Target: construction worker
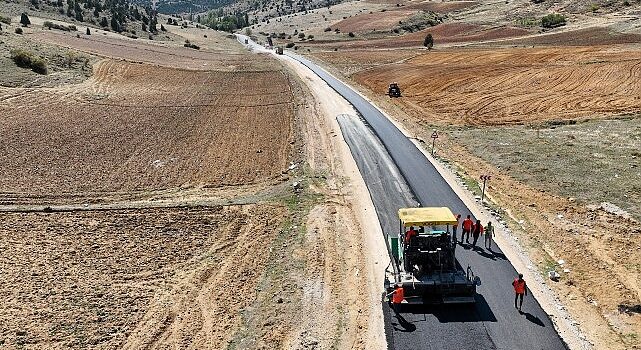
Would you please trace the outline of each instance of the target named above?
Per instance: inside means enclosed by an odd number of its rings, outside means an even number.
[[[466,237],[466,243],[469,243],[469,238],[473,223],[470,215],[467,215],[467,218],[463,221],[462,225],[463,229],[461,239],[461,243],[463,243],[463,238]]]
[[[457,230],[460,223],[461,215],[459,214],[457,214],[456,219],[456,223],[457,224],[453,225],[452,237],[452,241],[455,245],[457,243],[457,239],[456,234],[457,236]]]
[[[494,227],[491,222],[488,222],[486,227],[485,230],[485,235],[484,240],[485,244],[484,246],[491,251],[492,249],[492,241],[495,236],[494,231]]]
[[[478,221],[473,225],[472,231],[473,239],[473,246],[476,247],[477,242],[480,235],[483,234],[484,230],[480,220],[476,220]]]
[[[405,235],[405,242],[408,244],[410,244],[412,238],[418,235],[417,231],[415,231],[413,226],[409,228],[411,229],[407,231]]]
[[[404,290],[402,284],[403,283],[397,283],[396,288],[395,290],[394,290],[390,293],[386,295],[387,298],[392,297],[392,308],[397,315],[400,311],[401,303],[403,302],[404,298]]]
[[[517,279],[516,277],[512,283],[515,293],[515,298],[514,302],[515,308],[517,308],[518,308],[519,312],[521,312],[524,296],[527,296],[527,292],[526,283],[524,279],[523,278],[523,274],[519,273]],[[517,307],[517,303],[517,301],[520,297],[520,302]]]

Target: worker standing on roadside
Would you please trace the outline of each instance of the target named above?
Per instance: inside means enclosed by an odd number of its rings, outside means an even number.
[[[456,223],[457,224],[453,225],[452,241],[454,245],[455,244],[457,243],[457,230],[460,223],[461,215],[459,214],[457,214],[456,219]]]
[[[491,251],[492,249],[492,241],[495,236],[494,231],[494,227],[490,221],[489,221],[485,229],[485,235],[484,240],[485,244],[484,246]]]
[[[515,308],[517,308],[518,308],[519,312],[521,312],[524,296],[527,296],[527,292],[526,283],[524,279],[523,278],[523,274],[519,273],[518,278],[515,278],[512,284],[514,288],[515,294],[515,298],[514,302]],[[520,297],[520,302],[518,306],[518,307],[517,306],[517,301]]]
[[[473,233],[472,231],[473,239],[473,246],[476,247],[477,242],[480,235],[483,234],[484,230],[480,220],[477,220],[476,224],[473,225]]]
[[[404,299],[404,290],[402,284],[403,283],[398,283],[395,290],[390,293],[386,295],[387,298],[392,297],[392,308],[397,315],[400,311],[400,306]]]
[[[469,238],[473,223],[469,214],[462,224],[463,228],[461,239],[461,243],[463,243],[463,239],[465,236],[466,240],[466,243],[469,243]]]

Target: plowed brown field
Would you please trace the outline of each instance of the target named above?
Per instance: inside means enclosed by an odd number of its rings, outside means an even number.
[[[291,103],[292,94],[287,77],[274,66],[272,71],[217,72],[184,70],[106,60],[96,66],[94,77],[85,83],[60,89],[0,89],[0,129],[4,130],[0,143],[0,187],[6,200],[14,202],[33,197],[71,195],[90,193],[149,191],[181,186],[223,186],[255,183],[279,176],[287,166],[292,130],[293,107]]]
[[[100,349],[190,347],[215,349],[226,348],[241,320],[239,310],[251,304],[256,296],[256,287],[269,255],[263,252],[271,245],[285,216],[285,209],[277,207],[253,205],[241,207],[176,209],[144,209],[100,212],[4,214],[0,228],[0,297],[3,301],[0,311],[0,336],[3,344],[10,348],[55,349]],[[225,289],[236,291],[228,296],[223,293]]]
[[[602,117],[614,114],[637,111],[641,106],[641,50],[613,50],[597,48],[537,48],[526,49],[463,50],[432,52],[395,64],[377,67],[354,74],[353,79],[377,93],[383,94],[389,82],[398,81],[406,97],[394,101],[408,113],[425,122],[436,123],[483,125],[514,124],[563,119],[570,119],[591,117],[597,114]]]
[[[413,47],[422,47],[425,38],[428,33],[432,35],[436,44],[470,43],[501,39],[512,38],[528,35],[530,31],[525,29],[506,26],[493,27],[466,23],[445,23],[416,32],[399,36],[392,36],[378,39],[362,40],[356,40],[338,43],[319,41],[306,43],[307,45],[324,46],[331,48],[337,47],[343,49],[391,49]]]
[[[240,69],[257,70],[261,68],[261,64],[256,64],[256,60],[246,60],[246,54],[239,50],[238,46],[220,39],[214,49],[193,50],[180,46],[176,43],[158,43],[154,44],[142,41],[130,39],[120,39],[96,34],[89,36],[82,36],[78,37],[72,33],[48,31],[38,31],[28,36],[34,40],[62,46],[104,57],[128,60],[134,62],[142,62],[171,67],[204,70],[214,69],[231,71]],[[219,34],[213,33],[207,33],[215,38]]]

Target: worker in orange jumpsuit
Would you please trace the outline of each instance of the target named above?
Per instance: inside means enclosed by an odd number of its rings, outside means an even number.
[[[518,309],[520,313],[521,312],[524,296],[527,296],[527,289],[525,280],[523,278],[523,274],[519,273],[518,278],[515,278],[512,284],[514,288],[515,294],[515,298],[514,302],[515,304],[515,308],[519,308]],[[520,302],[517,307],[517,300],[519,300],[520,298]]]
[[[388,294],[387,295],[386,297],[392,297],[392,308],[397,315],[400,311],[401,303],[403,302],[404,298],[404,290],[402,284],[403,283],[398,283],[395,290]]]
[[[473,222],[470,215],[467,215],[467,218],[463,221],[462,225],[463,229],[461,239],[461,243],[463,243],[463,238],[466,237],[466,243],[469,243],[469,237],[472,229],[473,223]]]

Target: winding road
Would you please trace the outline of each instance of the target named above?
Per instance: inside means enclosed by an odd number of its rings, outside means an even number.
[[[397,318],[386,304],[382,304],[388,348],[400,350],[423,349],[471,349],[475,350],[502,349],[562,350],[567,348],[555,329],[549,317],[529,292],[523,307],[523,313],[519,313],[514,307],[513,300],[514,296],[511,283],[517,273],[500,249],[471,249],[463,244],[457,250],[457,258],[462,266],[470,265],[483,282],[478,288],[476,305],[450,305],[423,307],[408,307]],[[378,109],[354,90],[306,58],[287,52],[287,55],[309,68],[352,105],[363,119],[357,120],[343,116],[336,116],[342,131],[369,190],[384,233],[390,235],[396,235],[398,230],[397,211],[400,206],[415,206],[418,202],[422,206],[448,206],[453,212],[465,215],[471,212],[422,152]],[[239,40],[246,39],[239,35]]]

